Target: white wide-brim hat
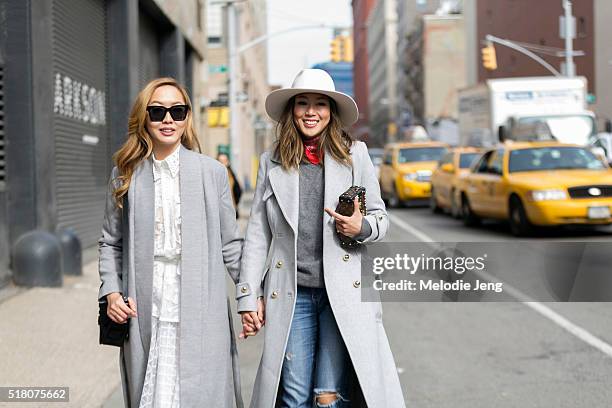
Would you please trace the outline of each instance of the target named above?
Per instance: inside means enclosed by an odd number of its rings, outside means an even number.
[[[332,77],[326,71],[319,69],[303,69],[296,76],[290,88],[285,88],[273,91],[266,97],[265,108],[267,113],[271,119],[278,122],[280,119],[288,101],[294,96],[304,93],[316,93],[326,95],[335,101],[338,109],[338,115],[340,120],[344,126],[349,126],[355,123],[359,118],[358,108],[354,100],[349,95],[336,91]]]

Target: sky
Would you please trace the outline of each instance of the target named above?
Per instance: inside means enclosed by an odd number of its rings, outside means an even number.
[[[290,86],[296,74],[303,68],[309,68],[314,64],[321,62],[329,61],[330,43],[333,34],[332,29],[322,28],[294,31],[268,39],[268,59],[269,83],[273,85]],[[268,0],[268,33],[271,34],[291,28],[321,24],[335,25],[345,27],[352,27],[352,15],[351,0]]]

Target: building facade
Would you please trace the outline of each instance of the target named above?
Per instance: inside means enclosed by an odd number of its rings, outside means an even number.
[[[423,83],[423,68],[422,64],[423,42],[423,28],[422,15],[435,12],[439,6],[439,0],[426,0],[420,1],[398,0],[397,5],[398,22],[397,27],[397,46],[398,62],[397,73],[398,95],[398,109],[397,126],[399,135],[405,132],[409,127],[422,121],[423,113],[423,95],[422,91]]]
[[[396,0],[379,0],[372,10],[368,18],[367,29],[368,56],[369,108],[368,116],[370,131],[368,139],[369,145],[378,147],[395,140],[397,136],[396,124],[398,111],[397,66],[397,13]]]
[[[33,230],[57,231],[67,229],[75,232],[84,249],[95,246],[100,235],[112,153],[125,141],[129,110],[140,88],[148,81],[159,76],[172,76],[187,87],[193,99],[197,100],[200,88],[195,76],[206,52],[202,34],[205,9],[200,0],[183,0],[172,2],[160,0],[89,0],[16,1],[0,0],[0,15],[4,16],[6,29],[0,31],[0,56],[1,86],[3,91],[0,136],[0,283],[9,281],[10,248],[23,234]],[[199,122],[199,112],[194,108],[195,120]]]
[[[376,1],[374,0],[352,0],[353,20],[354,57],[353,70],[353,80],[354,98],[357,104],[359,111],[359,119],[353,128],[353,135],[360,140],[368,140],[369,134],[369,67],[367,23],[370,13]]]

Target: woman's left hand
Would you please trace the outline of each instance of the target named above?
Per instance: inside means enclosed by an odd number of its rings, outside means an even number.
[[[361,214],[359,202],[357,196],[354,200],[354,209],[353,213],[350,217],[341,215],[332,210],[328,208],[324,209],[329,215],[335,219],[336,230],[344,235],[352,238],[358,235],[361,231],[363,215]]]

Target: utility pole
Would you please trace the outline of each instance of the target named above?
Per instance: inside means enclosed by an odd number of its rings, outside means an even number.
[[[572,15],[572,0],[563,0],[564,16],[564,21],[565,57],[565,75],[568,77],[575,77],[575,66],[573,60],[573,39],[575,35],[574,23],[574,19]]]
[[[229,129],[230,137],[230,161],[233,167],[241,174],[240,159],[240,145],[238,129],[239,123],[239,119],[237,101],[237,82],[239,79],[237,76],[239,60],[237,51],[236,10],[233,0],[226,3],[227,10],[228,28],[227,26],[228,60],[229,81],[228,88],[228,100],[230,119],[230,125]]]

